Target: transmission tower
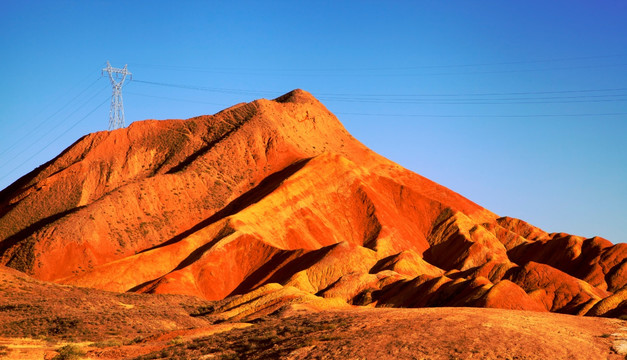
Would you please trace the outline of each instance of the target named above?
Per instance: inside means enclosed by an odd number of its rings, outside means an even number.
[[[113,90],[111,102],[109,124],[109,130],[121,128],[125,126],[122,93],[122,88],[127,75],[131,81],[132,79],[132,74],[127,69],[127,64],[122,68],[113,68],[107,60],[107,67],[102,70],[102,75],[107,71]]]

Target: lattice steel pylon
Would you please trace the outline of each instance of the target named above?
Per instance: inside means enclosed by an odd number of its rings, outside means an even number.
[[[107,71],[113,90],[110,109],[109,130],[121,128],[125,127],[124,116],[124,112],[122,94],[122,89],[124,82],[128,76],[131,81],[132,79],[132,74],[127,69],[127,64],[122,68],[113,68],[107,60],[107,67],[102,70],[102,75]]]

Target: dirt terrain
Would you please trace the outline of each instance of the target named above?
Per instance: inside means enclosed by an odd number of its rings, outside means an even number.
[[[270,318],[257,322],[253,326],[191,341],[142,357],[142,359],[156,358],[181,357],[198,358],[210,354],[217,354],[219,358],[262,359],[272,358],[291,359],[622,359],[625,355],[616,355],[610,346],[614,340],[611,334],[616,333],[621,325],[626,330],[624,321],[594,318],[585,318],[566,315],[495,309],[456,308],[404,309],[376,308],[360,308],[356,309],[298,313],[286,318]]]
[[[83,357],[92,359],[163,358],[267,359],[272,358],[311,359],[607,359],[623,359],[627,353],[627,321],[621,320],[513,310],[470,308],[441,308],[407,309],[353,307],[337,310],[317,310],[303,303],[283,306],[273,313],[262,316],[255,314],[235,320],[222,321],[215,309],[225,306],[225,301],[211,302],[188,296],[141,294],[122,294],[43,282],[6,268],[0,274],[0,357],[8,359],[49,359],[68,349]]]

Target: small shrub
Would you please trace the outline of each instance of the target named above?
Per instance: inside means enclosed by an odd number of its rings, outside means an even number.
[[[74,345],[66,345],[56,350],[59,354],[55,356],[52,360],[77,360],[81,359],[86,355],[84,351],[81,350],[78,346]]]
[[[195,317],[202,316],[214,313],[216,311],[216,307],[213,303],[208,305],[204,305],[197,308],[190,313],[190,316]]]
[[[171,340],[170,340],[169,344],[172,345],[176,345],[180,344],[184,342],[184,340],[182,336],[179,335],[177,336]]]
[[[304,338],[306,339],[302,339],[297,345],[296,343],[296,348],[301,348],[310,346],[314,345],[314,340],[309,338]]]
[[[93,343],[92,346],[100,348],[114,347],[118,347],[122,345],[122,344],[119,340],[115,340],[111,339],[112,340],[101,341]]]
[[[7,356],[11,350],[11,349],[4,345],[0,345],[0,356]]]
[[[328,335],[324,335],[319,338],[320,341],[331,341],[342,340],[342,337],[340,336]]]
[[[126,342],[125,345],[130,345],[139,343],[143,341],[145,339],[141,336],[138,336]]]
[[[237,353],[231,352],[230,353],[226,353],[220,354],[218,359],[221,360],[235,360],[240,358]]]
[[[55,344],[58,342],[57,339],[54,338],[46,335],[40,334],[36,336],[35,337],[35,338],[46,342],[46,343],[50,345]]]
[[[316,330],[324,331],[325,330],[333,330],[337,328],[338,326],[338,324],[330,323],[322,323],[320,324],[316,324],[315,329]]]

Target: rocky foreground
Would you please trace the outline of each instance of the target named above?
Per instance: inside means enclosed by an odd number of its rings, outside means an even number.
[[[439,308],[405,309],[356,307],[330,310],[316,310],[306,306],[294,304],[276,313],[254,319],[222,320],[210,310],[223,306],[224,302],[212,302],[189,296],[117,293],[42,282],[10,269],[0,268],[0,358],[20,360],[31,359],[50,359],[61,354],[71,358],[110,359],[417,359],[623,359],[627,353],[627,322],[622,320],[515,310],[449,307]]]

